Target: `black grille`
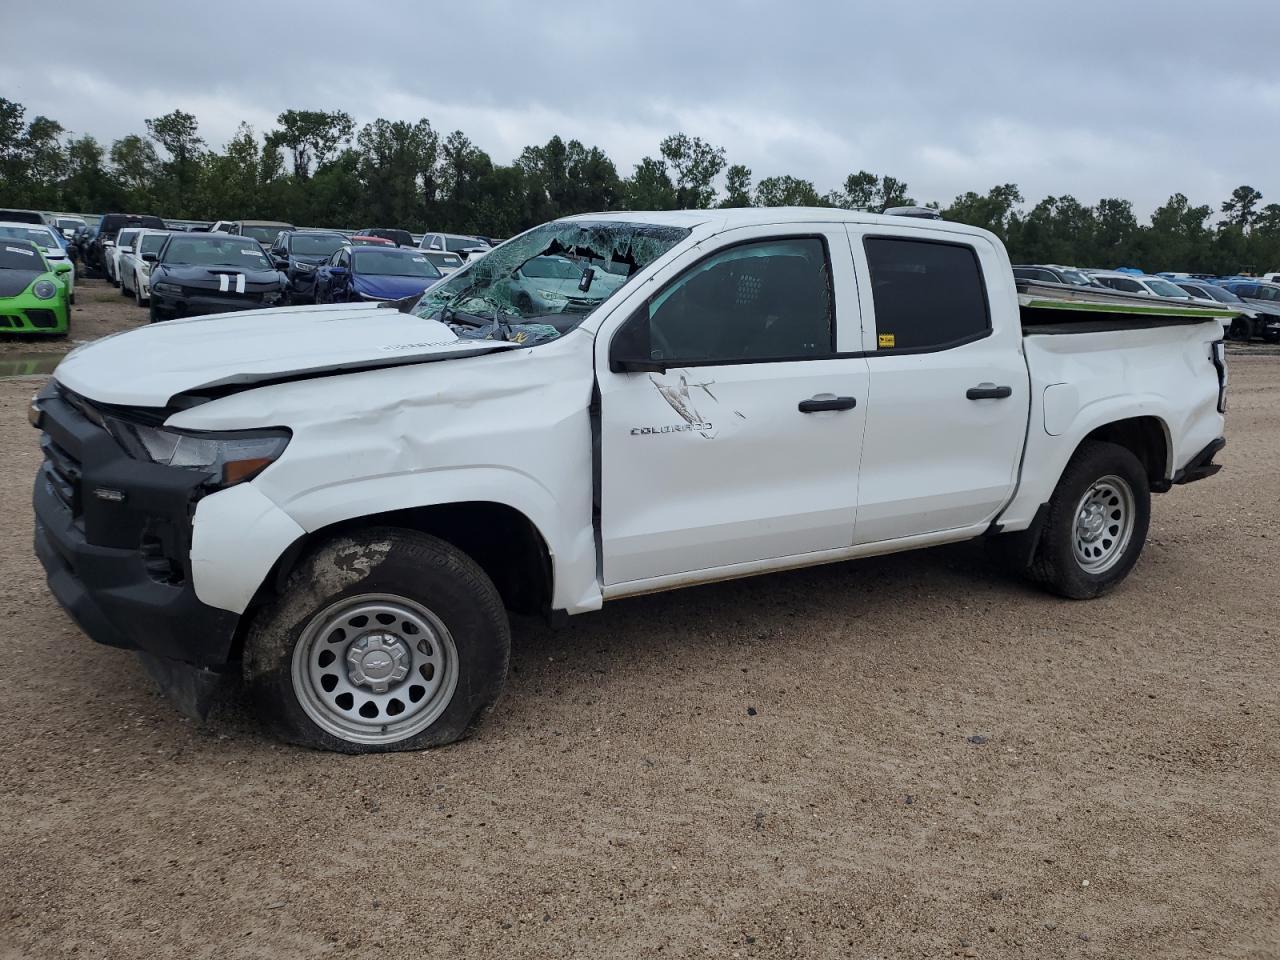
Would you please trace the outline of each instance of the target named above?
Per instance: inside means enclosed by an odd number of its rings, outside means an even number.
[[[28,320],[35,328],[42,329],[48,329],[56,327],[58,322],[56,314],[53,311],[44,309],[29,309],[24,311]]]
[[[18,318],[5,315],[0,315],[0,329],[9,329],[20,324],[17,323]]]
[[[71,511],[74,517],[78,517],[81,512],[80,490],[82,477],[79,463],[47,434],[41,437],[41,447],[45,457],[45,478],[55,496]]]

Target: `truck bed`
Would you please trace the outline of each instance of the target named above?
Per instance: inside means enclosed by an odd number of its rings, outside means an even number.
[[[1097,332],[1202,323],[1213,318],[1226,325],[1238,313],[1229,307],[1218,305],[1202,305],[1197,301],[1181,302],[1094,288],[1032,281],[1018,281],[1017,286],[1023,335]]]

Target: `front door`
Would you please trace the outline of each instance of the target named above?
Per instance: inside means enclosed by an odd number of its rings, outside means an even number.
[[[713,250],[701,249],[657,279],[656,292],[613,333],[603,332],[597,355],[601,411],[601,527],[605,586],[699,572],[848,546],[852,541],[860,454],[867,399],[866,358],[837,356],[842,331],[855,349],[861,333],[851,255],[843,226],[805,225],[805,229],[755,227],[718,235]],[[625,342],[645,344],[648,358],[666,366],[665,371],[610,372],[607,351]]]

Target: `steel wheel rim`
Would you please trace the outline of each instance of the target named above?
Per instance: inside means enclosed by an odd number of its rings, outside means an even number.
[[[405,597],[383,594],[368,594],[345,598],[324,609],[309,621],[293,651],[291,679],[301,707],[318,726],[344,741],[367,744],[390,744],[409,738],[433,724],[450,704],[458,679],[458,653],[453,638],[439,617],[426,607]]]
[[[1093,482],[1079,500],[1074,513],[1072,541],[1074,556],[1081,569],[1090,574],[1101,574],[1115,566],[1128,548],[1134,529],[1136,514],[1136,505],[1132,487],[1125,479],[1109,474]]]

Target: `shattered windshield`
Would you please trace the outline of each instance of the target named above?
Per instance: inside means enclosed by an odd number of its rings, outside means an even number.
[[[482,259],[431,288],[413,308],[414,315],[447,323],[460,337],[504,340],[531,345],[552,340],[570,331],[628,280],[689,235],[688,228],[620,221],[559,221],[540,226],[488,252]]]

